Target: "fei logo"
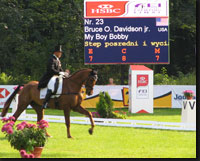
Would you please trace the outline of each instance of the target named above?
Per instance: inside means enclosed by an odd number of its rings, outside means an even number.
[[[148,84],[148,75],[137,75],[137,87],[142,86],[147,86]]]
[[[88,1],[90,2],[86,2],[86,17],[89,16],[87,17],[102,16],[119,16],[125,13],[125,4],[129,1],[104,1],[100,2],[94,1],[96,2],[92,2]]]

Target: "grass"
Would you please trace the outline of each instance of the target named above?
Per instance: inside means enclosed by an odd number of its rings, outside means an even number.
[[[177,131],[134,128],[118,127],[113,127],[95,126],[94,133],[93,135],[89,135],[88,130],[91,127],[88,125],[83,125],[71,124],[71,133],[74,139],[68,139],[66,133],[66,128],[64,123],[50,123],[50,128],[49,126],[48,131],[53,137],[49,139],[43,150],[41,158],[196,158],[196,132]],[[130,114],[126,119],[145,120],[149,120],[173,122],[180,122],[181,116],[181,109],[155,109],[153,114]],[[9,142],[4,138],[4,134],[0,131],[0,158],[20,158],[19,152],[10,147]],[[47,109],[45,112],[46,115],[54,114],[55,115],[63,115],[63,111],[55,110],[51,110]],[[71,112],[71,116],[83,116],[75,112]],[[27,113],[34,113],[34,111],[28,108]],[[128,111],[128,109],[116,109],[119,110]],[[88,109],[91,111],[95,111],[95,109]],[[0,127],[2,127],[2,123],[0,123]]]

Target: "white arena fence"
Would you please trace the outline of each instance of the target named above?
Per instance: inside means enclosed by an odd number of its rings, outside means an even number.
[[[143,128],[151,129],[170,130],[192,131],[196,131],[196,125],[189,123],[162,122],[154,121],[135,120],[119,119],[111,119],[97,118],[93,118],[95,123],[95,125],[107,126],[124,127]],[[44,120],[49,121],[47,122],[65,123],[65,119],[64,116],[44,115]],[[70,122],[73,124],[83,124],[90,125],[90,121],[89,118],[85,117],[70,117]],[[37,115],[35,114],[23,114],[17,119],[20,120],[33,121],[37,121]],[[12,113],[7,113],[6,117],[12,116]],[[1,120],[1,116],[0,118]]]

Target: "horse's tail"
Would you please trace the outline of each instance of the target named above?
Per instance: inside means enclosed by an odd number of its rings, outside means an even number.
[[[4,117],[8,111],[10,105],[12,101],[15,96],[19,91],[21,86],[25,86],[23,85],[18,85],[18,86],[10,96],[5,103],[1,114],[1,117]]]

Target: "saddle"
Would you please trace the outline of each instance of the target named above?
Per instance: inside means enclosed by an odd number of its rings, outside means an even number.
[[[51,98],[56,98],[60,96],[62,92],[63,81],[63,77],[61,75],[59,76],[53,76],[48,83],[46,88],[44,88],[40,89],[40,99],[44,99],[46,95],[47,91],[47,89],[48,89],[52,90],[53,94],[52,94]]]

